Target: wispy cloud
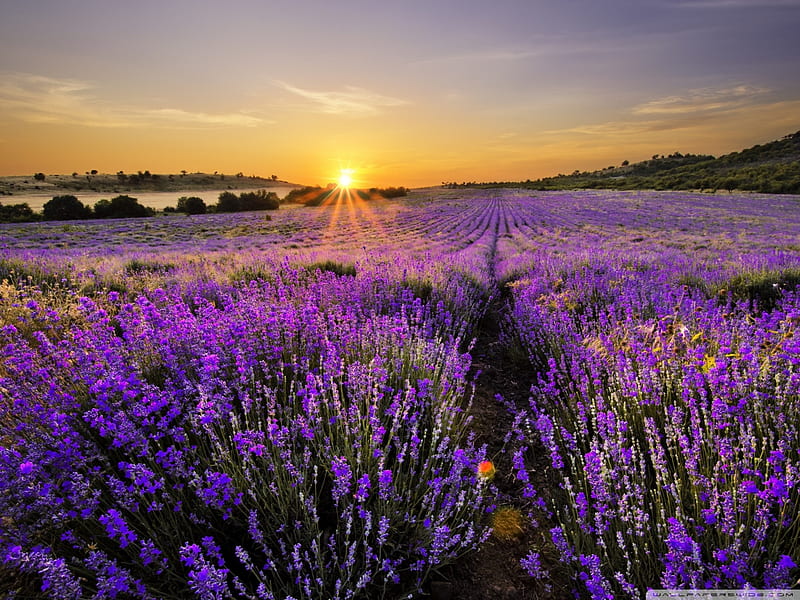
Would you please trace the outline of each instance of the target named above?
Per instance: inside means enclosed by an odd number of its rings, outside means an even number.
[[[683,96],[670,96],[663,98],[655,99],[633,107],[632,112],[638,115],[680,115],[732,109],[752,102],[754,99],[771,91],[766,88],[746,85],[739,85],[734,87],[717,89],[707,88],[691,90]]]
[[[346,86],[343,91],[320,91],[301,88],[282,81],[277,81],[274,83],[283,89],[309,101],[316,111],[329,114],[352,116],[370,116],[378,114],[385,108],[409,104],[404,100],[382,95],[362,88],[351,86]]]
[[[60,79],[29,74],[14,73],[3,75],[0,79],[0,110],[4,115],[28,122],[78,125],[94,127],[132,127],[150,125],[184,128],[188,127],[233,126],[251,127],[269,122],[256,116],[242,112],[216,114],[190,111],[170,107],[155,109],[141,107],[116,105],[94,93],[95,88],[89,82],[73,79]]]
[[[545,132],[549,134],[556,134],[571,133],[605,137],[615,137],[619,136],[634,137],[661,131],[684,129],[707,121],[697,118],[681,118],[683,119],[659,120],[660,119],[629,121],[622,120],[582,125],[559,130]]]
[[[707,88],[691,90],[684,94],[654,99],[632,107],[627,118],[599,123],[583,125],[546,133],[553,134],[574,133],[587,135],[615,137],[620,136],[628,138],[656,132],[686,129],[709,125],[713,120],[734,118],[738,115],[750,114],[755,110],[781,109],[781,102],[764,101],[764,97],[772,90],[762,87],[747,85],[737,85],[732,87],[718,88]]]
[[[177,123],[204,125],[242,126],[249,127],[270,122],[243,112],[234,113],[214,114],[202,112],[194,112],[177,109],[173,109],[165,108],[146,111],[143,114],[155,119],[160,119]]]

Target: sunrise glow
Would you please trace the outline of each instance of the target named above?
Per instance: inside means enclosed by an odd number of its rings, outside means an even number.
[[[800,48],[795,40],[800,18],[796,0],[688,0],[645,3],[637,11],[621,0],[548,3],[513,1],[500,12],[492,3],[470,3],[458,9],[457,27],[449,3],[371,3],[364,11],[318,0],[286,5],[276,12],[269,3],[235,0],[225,15],[225,30],[236,31],[241,43],[222,43],[218,11],[180,0],[173,11],[164,11],[160,3],[143,3],[132,20],[117,4],[69,3],[47,0],[38,11],[31,3],[10,3],[0,24],[0,175],[63,174],[85,180],[85,173],[224,173],[226,189],[238,172],[296,184],[349,187],[437,186],[444,182],[519,181],[611,166],[675,152],[719,155],[769,141],[800,129]],[[337,43],[331,44],[330,31],[337,31]]]
[[[352,169],[341,169],[337,182],[339,188],[349,188],[353,183],[353,179],[352,175],[353,171]]]

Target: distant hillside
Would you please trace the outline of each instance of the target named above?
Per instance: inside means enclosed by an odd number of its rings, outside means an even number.
[[[152,174],[148,171],[141,171],[134,173],[125,173],[121,171],[115,174],[99,173],[95,171],[82,174],[74,173],[70,175],[48,175],[41,173],[26,176],[0,177],[0,195],[29,194],[56,194],[83,192],[105,192],[114,193],[147,192],[196,191],[214,189],[250,189],[294,185],[278,179],[277,176],[266,178],[255,176],[246,176],[241,173],[233,175],[216,173],[212,174],[183,172],[178,174]]]
[[[523,187],[542,190],[577,189],[614,189],[735,190],[773,193],[800,194],[800,131],[775,141],[718,157],[676,153],[666,156],[654,156],[649,160],[607,168],[592,172],[579,172],[531,181],[496,184],[491,185]]]

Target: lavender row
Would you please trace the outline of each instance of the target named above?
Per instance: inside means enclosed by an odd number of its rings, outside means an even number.
[[[765,312],[759,302],[720,287],[716,294],[683,283],[689,262],[669,265],[632,261],[630,255],[609,255],[550,272],[541,270],[514,284],[511,324],[540,375],[532,389],[529,407],[518,412],[520,457],[532,447],[543,447],[559,487],[548,499],[528,485],[525,492],[556,524],[548,536],[563,562],[571,567],[575,592],[595,598],[641,598],[649,588],[789,588],[797,578],[800,541],[800,405],[797,394],[800,378],[800,292],[783,288]],[[517,477],[524,482],[531,476],[521,461]],[[743,264],[740,275],[753,278],[752,265]],[[784,258],[786,268],[800,264]],[[538,561],[532,571],[541,577]]]
[[[2,430],[2,558],[7,570],[41,580],[41,590],[51,598],[115,597],[184,598],[190,590],[197,598],[358,598],[419,589],[431,570],[478,546],[488,531],[478,522],[489,490],[475,475],[484,452],[465,437],[470,357],[462,352],[461,329],[441,302],[424,304],[409,288],[366,277],[359,278],[285,268],[271,281],[260,280],[236,286],[197,282],[190,291],[179,286],[126,297],[114,292],[93,299],[65,293],[58,308],[46,305],[53,297],[34,289],[7,289],[3,297]]]
[[[551,536],[575,574],[576,590],[634,596],[653,584],[643,573],[664,573],[669,539],[677,539],[673,584],[718,583],[784,581],[793,568],[797,521],[783,528],[783,545],[772,544],[783,523],[774,515],[783,476],[787,514],[796,509],[797,449],[790,426],[786,443],[774,431],[795,417],[796,365],[792,361],[796,302],[790,291],[799,280],[797,199],[654,193],[529,193],[469,191],[366,204],[348,198],[324,208],[279,210],[267,222],[261,214],[214,215],[73,225],[41,224],[0,226],[0,291],[5,355],[0,367],[3,420],[2,542],[6,569],[44,584],[52,598],[85,594],[151,597],[359,597],[420,589],[430,570],[477,546],[488,531],[479,524],[494,491],[474,473],[484,453],[466,438],[470,338],[489,298],[511,290],[509,342],[519,339],[541,378],[519,420],[522,445],[531,449],[544,440],[563,485],[551,515],[563,523]],[[721,505],[743,532],[724,538],[702,522],[727,490],[736,502]],[[719,428],[713,410],[751,396],[777,410],[729,409],[731,423]],[[597,508],[593,485],[615,490],[623,464],[632,491]],[[730,490],[699,467],[723,462],[719,453],[731,452]],[[521,484],[531,477],[521,448],[513,454]],[[672,455],[699,451],[698,465],[681,468]],[[741,440],[756,443],[762,463],[749,464],[742,445]],[[625,509],[637,497],[651,503],[638,507],[636,529]],[[546,492],[525,487],[523,493],[547,508]],[[522,563],[540,575],[537,548]],[[621,543],[617,536],[619,514],[627,514]],[[698,435],[680,432],[697,422]]]

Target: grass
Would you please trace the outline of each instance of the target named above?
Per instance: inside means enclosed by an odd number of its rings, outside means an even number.
[[[316,262],[305,265],[305,269],[312,273],[317,271],[333,273],[340,277],[346,277],[344,276],[355,277],[356,275],[356,269],[355,265],[329,260]]]

